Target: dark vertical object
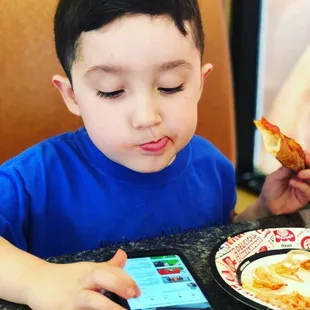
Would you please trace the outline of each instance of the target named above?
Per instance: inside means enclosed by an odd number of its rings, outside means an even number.
[[[253,163],[254,153],[254,127],[253,120],[255,119],[256,107],[256,101],[258,81],[258,68],[260,37],[261,14],[262,0],[232,0],[232,11],[230,41],[232,65],[235,102],[236,129],[238,145],[237,146],[237,164],[236,169],[238,185],[243,186],[252,190],[259,192],[261,188],[261,183],[258,177],[255,176]]]

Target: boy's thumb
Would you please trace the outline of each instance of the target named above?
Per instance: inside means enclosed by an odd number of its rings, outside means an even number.
[[[127,255],[123,250],[119,249],[115,254],[114,257],[107,262],[110,265],[116,267],[124,268],[125,265],[127,260]]]

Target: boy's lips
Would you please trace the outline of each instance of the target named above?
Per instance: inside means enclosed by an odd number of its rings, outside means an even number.
[[[169,141],[169,138],[167,137],[165,137],[157,141],[150,142],[140,145],[140,147],[143,151],[152,152],[154,153],[162,151],[167,145]]]

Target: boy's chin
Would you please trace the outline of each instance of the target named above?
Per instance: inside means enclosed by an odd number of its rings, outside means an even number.
[[[139,173],[154,173],[159,172],[163,170],[172,164],[176,157],[177,156],[173,156],[173,158],[171,158],[159,161],[148,163],[150,162],[146,162],[140,161],[140,163],[138,164],[126,165],[127,167],[128,168]]]

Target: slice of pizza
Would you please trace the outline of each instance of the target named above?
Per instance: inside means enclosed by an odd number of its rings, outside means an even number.
[[[254,122],[256,126],[262,134],[265,147],[268,152],[273,156],[284,166],[296,172],[305,169],[305,154],[301,146],[294,140],[284,135],[277,126],[274,125],[269,122],[263,117],[259,120],[255,120]]]

